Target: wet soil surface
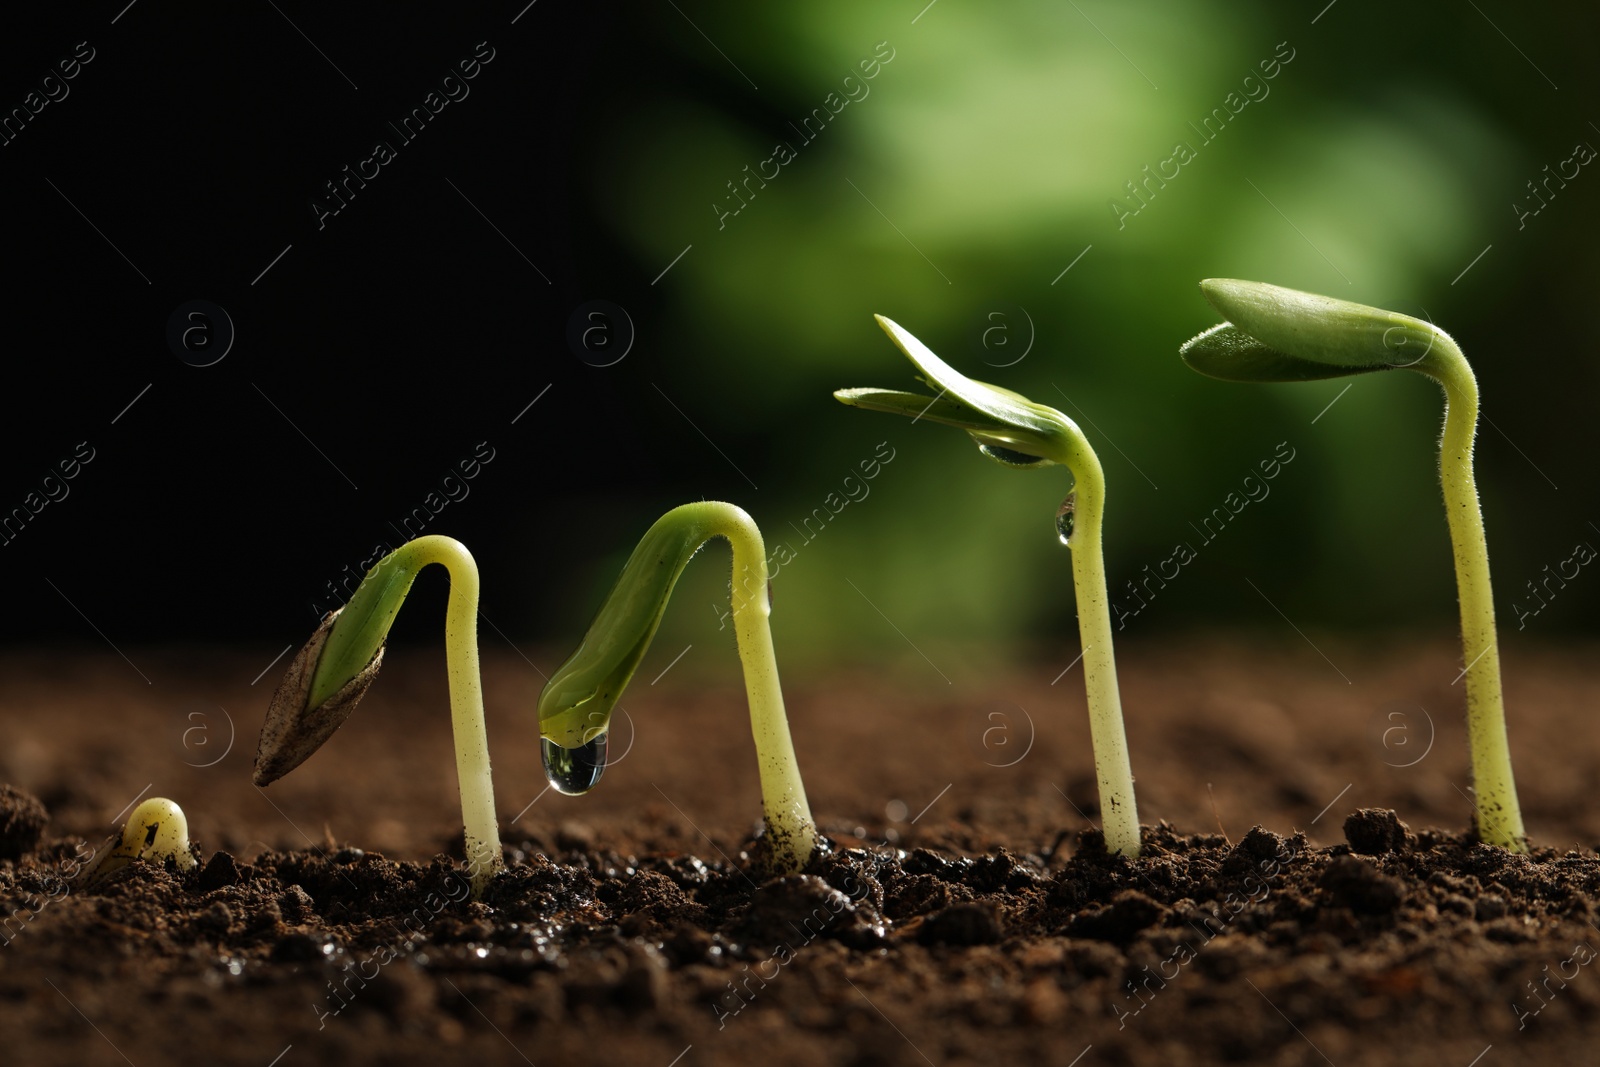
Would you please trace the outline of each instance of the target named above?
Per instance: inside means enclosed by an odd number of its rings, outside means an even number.
[[[398,655],[353,720],[301,769],[264,792],[249,785],[249,764],[266,694],[247,684],[260,662],[186,651],[138,655],[149,690],[118,659],[42,654],[0,661],[8,743],[0,763],[0,975],[1,1062],[25,1064],[303,1063],[768,1064],[1470,1064],[1590,1062],[1600,1029],[1600,833],[1589,785],[1600,771],[1594,648],[1507,656],[1513,744],[1534,851],[1523,857],[1475,843],[1447,648],[1343,649],[1323,643],[1334,660],[1367,666],[1348,684],[1315,655],[1199,645],[1124,653],[1124,694],[1146,832],[1139,860],[1107,855],[1097,830],[1082,695],[1049,683],[1061,665],[952,668],[951,684],[892,671],[845,675],[790,693],[790,714],[816,817],[835,847],[801,875],[763,880],[749,863],[758,792],[742,698],[715,667],[629,700],[638,734],[622,721],[605,780],[584,799],[542,793],[531,707],[540,682],[532,662],[515,656],[485,665],[508,870],[475,902],[463,881],[442,666],[432,654]],[[202,862],[188,873],[136,863],[92,886],[74,882],[137,795],[183,803]]]

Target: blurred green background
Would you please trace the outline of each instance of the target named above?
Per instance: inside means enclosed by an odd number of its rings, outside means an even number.
[[[0,180],[13,212],[10,339],[32,382],[0,423],[7,508],[18,506],[78,440],[99,450],[86,474],[8,545],[23,610],[0,622],[0,639],[33,642],[259,641],[272,651],[309,633],[335,592],[480,446],[495,459],[425,529],[461,538],[480,560],[491,646],[513,642],[541,665],[575,642],[639,536],[662,511],[698,497],[736,501],[793,557],[777,574],[775,628],[783,656],[902,663],[938,685],[966,659],[938,649],[991,641],[1063,665],[1078,651],[1068,553],[1052,529],[1065,473],[1002,471],[951,429],[843,408],[830,395],[841,386],[918,387],[871,315],[889,315],[961,370],[1061,408],[1095,443],[1109,478],[1105,560],[1131,642],[1220,627],[1301,643],[1294,632],[1453,637],[1455,594],[1435,463],[1442,400],[1430,382],[1405,373],[1295,386],[1234,386],[1197,377],[1176,356],[1182,341],[1218,321],[1196,287],[1208,275],[1269,281],[1431,318],[1460,341],[1483,386],[1478,465],[1504,640],[1511,646],[1595,632],[1600,565],[1572,570],[1576,545],[1600,546],[1596,427],[1600,177],[1573,149],[1600,143],[1593,5],[1286,3],[931,2],[744,5],[718,0],[324,12],[302,37],[285,15],[131,9],[75,89],[10,145]],[[324,227],[309,205],[479,40],[497,53],[479,79]],[[724,554],[692,565],[650,663],[728,667]],[[1,46],[16,92],[89,31],[78,10],[43,8]],[[228,309],[239,336],[215,366],[189,366],[165,338],[173,309],[198,297]],[[592,300],[625,310],[634,335],[624,358],[588,358],[571,333]],[[1295,457],[1211,542],[1196,529],[1282,447]],[[436,643],[444,575],[425,576],[395,640]],[[1126,591],[1184,542],[1197,557],[1142,607]],[[1567,566],[1543,609],[1526,588]],[[894,456],[870,482],[845,482],[878,453]]]
[[[1594,9],[1578,4],[1539,14],[1509,5],[1246,4],[966,3],[697,5],[644,15],[632,36],[654,56],[592,104],[590,208],[646,278],[692,246],[655,284],[657,379],[728,461],[687,430],[672,443],[726,476],[717,486],[798,554],[775,584],[780,646],[836,654],[968,638],[1076,642],[1069,563],[1051,528],[1065,473],[1002,471],[950,429],[841,408],[828,397],[837,386],[915,387],[910,366],[871,322],[874,311],[891,316],[965,373],[1016,389],[1077,419],[1099,452],[1109,480],[1106,551],[1114,598],[1137,607],[1122,586],[1187,541],[1198,557],[1126,624],[1130,636],[1226,625],[1289,634],[1274,605],[1304,630],[1453,633],[1454,589],[1436,468],[1441,395],[1421,376],[1397,374],[1295,386],[1229,386],[1187,372],[1175,353],[1184,339],[1217,321],[1195,286],[1205,276],[1261,279],[1431,318],[1457,338],[1478,372],[1484,400],[1477,459],[1505,641],[1594,630],[1600,578],[1587,567],[1518,633],[1518,606],[1537,607],[1523,587],[1600,537],[1596,489],[1595,228],[1600,182],[1585,166],[1539,212],[1528,186],[1600,136],[1592,123]],[[1296,456],[1211,544],[1194,528],[1284,441]],[[799,526],[883,440],[897,457],[811,541]],[[1182,143],[1195,155],[1141,204],[1128,190]],[[593,604],[627,551],[623,545],[569,595]],[[685,601],[716,601],[721,564],[691,570]],[[712,608],[673,612],[666,641],[713,625]],[[893,55],[864,86],[845,77],[873,54]],[[1216,108],[1230,119],[1208,142],[1197,129]],[[762,166],[780,141],[795,149],[791,163]]]

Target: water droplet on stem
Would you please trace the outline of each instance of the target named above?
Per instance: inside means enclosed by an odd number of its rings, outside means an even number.
[[[1070,546],[1075,524],[1076,491],[1068,494],[1059,507],[1056,516],[1055,523],[1058,536],[1062,544]]]
[[[606,764],[608,732],[601,732],[587,743],[574,748],[566,748],[546,738],[540,738],[544,769],[551,786],[561,793],[571,796],[582,795],[594,787],[600,779]]]

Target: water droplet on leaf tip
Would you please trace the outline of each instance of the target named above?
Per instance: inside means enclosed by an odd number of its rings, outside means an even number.
[[[582,795],[594,787],[601,778],[606,763],[608,732],[601,732],[587,743],[574,748],[565,748],[546,738],[541,738],[543,765],[551,786],[561,793],[571,796]]]
[[[1055,521],[1056,528],[1060,542],[1070,547],[1075,524],[1076,491],[1068,494],[1058,509]]]

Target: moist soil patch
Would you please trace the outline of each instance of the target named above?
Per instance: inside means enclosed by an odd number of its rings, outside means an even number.
[[[1256,649],[1248,676],[1220,667],[1213,647],[1125,655],[1130,730],[1147,826],[1139,860],[1108,855],[1096,829],[1081,706],[1048,685],[1049,670],[1021,671],[975,700],[863,675],[795,691],[790,711],[814,806],[832,847],[799,876],[757,876],[754,771],[739,693],[719,681],[666,692],[591,798],[546,797],[524,773],[538,764],[532,729],[508,715],[491,724],[509,870],[474,902],[461,875],[446,716],[431,657],[397,670],[323,752],[269,793],[248,786],[248,758],[260,714],[228,716],[241,751],[223,755],[224,721],[210,722],[212,752],[174,742],[194,711],[128,690],[109,661],[35,656],[0,664],[0,699],[50,701],[55,719],[16,716],[0,794],[0,1004],[9,1064],[326,1063],[747,1064],[1587,1063],[1600,1030],[1600,871],[1586,799],[1570,783],[1595,770],[1589,650],[1541,654],[1520,665],[1548,700],[1522,711],[1512,691],[1513,738],[1569,737],[1564,747],[1516,755],[1535,849],[1524,856],[1477,844],[1469,832],[1463,754],[1442,711],[1431,715],[1427,755],[1374,739],[1396,707],[1448,707],[1449,653],[1426,646],[1375,663],[1359,694],[1318,676],[1311,660]],[[187,873],[137,863],[90,885],[69,878],[102,848],[117,810],[154,776],[188,811],[202,862]],[[488,696],[531,700],[538,678],[496,659]],[[204,694],[239,682],[184,673],[185,656],[149,656]],[[860,750],[883,729],[906,749],[875,761]]]

